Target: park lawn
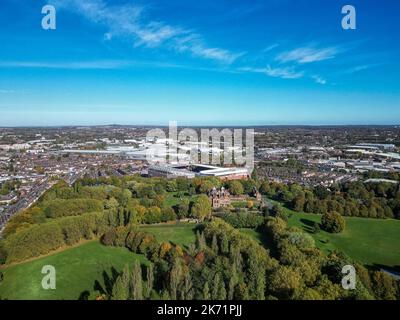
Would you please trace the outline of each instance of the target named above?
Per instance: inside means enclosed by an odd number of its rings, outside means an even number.
[[[261,245],[265,247],[266,249],[270,250],[272,246],[270,239],[268,238],[266,234],[258,231],[254,229],[248,228],[239,228],[240,232],[250,237],[256,241]]]
[[[194,243],[196,239],[196,229],[199,225],[192,223],[175,223],[173,224],[167,223],[163,224],[155,225],[142,225],[140,228],[142,231],[154,234],[158,242],[169,242],[183,246],[186,246],[191,243]]]
[[[93,240],[61,252],[27,262],[7,267],[1,270],[4,274],[4,280],[0,285],[0,298],[12,300],[18,299],[39,300],[75,300],[80,298],[82,294],[90,293],[90,300],[103,291],[108,290],[110,286],[106,284],[127,264],[131,265],[136,258],[143,264],[148,264],[147,259],[142,255],[134,254],[125,248],[104,246],[97,240]],[[43,266],[50,265],[55,266],[56,272],[56,290],[44,290],[40,284],[44,276],[41,272]]]
[[[318,234],[312,234],[310,227],[311,222],[320,222],[321,215],[291,212],[289,215],[289,225],[299,227],[308,232],[314,237],[317,246],[327,253],[336,248],[352,258],[368,266],[372,266],[386,268],[400,268],[400,221],[391,219],[376,219],[353,217],[345,217],[346,225],[344,232],[337,234],[331,234],[321,230]]]
[[[344,232],[337,234],[331,234],[321,230],[318,234],[311,233],[310,223],[315,222],[321,222],[321,215],[315,214],[299,213],[282,206],[283,210],[289,218],[288,223],[291,226],[296,226],[311,234],[315,239],[317,247],[328,253],[335,249],[343,252],[353,259],[362,263],[367,266],[373,267],[395,269],[400,272],[400,220],[390,219],[377,219],[354,217],[345,217],[346,225]],[[266,199],[267,201],[280,204],[278,202],[270,199]]]
[[[195,201],[198,196],[199,195],[193,195],[191,196],[187,194],[181,197],[178,196],[179,192],[169,192],[166,197],[165,204],[165,205],[169,206],[173,206],[172,207],[181,203],[182,199],[189,199],[190,202]]]

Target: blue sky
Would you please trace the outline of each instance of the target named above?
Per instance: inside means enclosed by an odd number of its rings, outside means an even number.
[[[38,125],[151,124],[167,125],[170,120],[189,125],[334,124],[400,124],[400,2],[392,0],[344,1],[300,0],[266,0],[262,1],[214,0],[193,1],[185,0],[154,1],[110,0],[0,0],[0,126]],[[54,5],[57,11],[57,30],[42,30],[41,25],[41,8],[46,4]],[[343,30],[341,26],[341,8],[346,4],[353,4],[357,13],[357,30]]]

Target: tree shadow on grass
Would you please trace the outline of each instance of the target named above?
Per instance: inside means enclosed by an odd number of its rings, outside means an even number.
[[[309,233],[313,233],[314,229],[313,228],[315,225],[315,221],[309,220],[310,219],[301,218],[300,221],[302,224],[302,229],[307,232]]]
[[[112,293],[112,289],[115,283],[117,278],[120,274],[114,267],[111,267],[111,272],[109,276],[108,272],[104,269],[102,273],[104,286],[102,286],[100,282],[96,279],[94,285],[94,290],[100,292],[100,294],[111,295]]]
[[[381,264],[373,263],[375,264],[369,265],[367,267],[368,269],[373,270],[382,271],[387,273],[391,275],[398,280],[400,280],[400,267],[399,265],[393,266],[389,266]]]
[[[84,290],[79,296],[78,300],[89,300],[90,294],[91,293],[87,290]]]

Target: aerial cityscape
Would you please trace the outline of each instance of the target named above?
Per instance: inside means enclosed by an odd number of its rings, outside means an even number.
[[[348,5],[335,1],[207,1],[68,0],[3,0],[0,6],[0,202],[0,303],[9,300],[149,300],[163,302],[152,309],[153,314],[193,317],[197,309],[169,304],[170,300],[208,301],[209,314],[246,318],[245,301],[302,300],[400,300],[400,51],[398,11],[400,4],[393,1],[354,1]],[[228,302],[215,314],[212,306],[215,301]]]

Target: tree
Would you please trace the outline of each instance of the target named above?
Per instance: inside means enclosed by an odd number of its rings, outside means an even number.
[[[199,188],[199,192],[202,193],[207,193],[213,189],[215,185],[214,185],[212,181],[208,180],[206,180],[202,182]]]
[[[199,251],[201,251],[205,249],[206,247],[206,243],[205,236],[203,232],[197,231],[196,234],[196,246]]]
[[[294,211],[300,212],[304,211],[305,202],[306,202],[305,198],[304,193],[301,193],[293,199],[292,203],[292,207]]]
[[[221,287],[221,279],[219,273],[216,273],[213,280],[213,284],[212,288],[211,297],[213,300],[218,300],[220,287]]]
[[[221,252],[225,254],[227,254],[229,251],[229,243],[227,235],[224,232],[221,236],[220,240],[220,244]]]
[[[269,284],[269,288],[274,294],[280,298],[284,299],[288,299],[294,294],[295,290],[299,288],[301,283],[301,279],[300,275],[291,268],[286,266],[280,266],[271,274]]]
[[[249,291],[245,283],[243,282],[241,282],[235,287],[234,300],[249,300]]]
[[[212,240],[211,248],[214,253],[217,254],[218,254],[219,249],[218,246],[217,238],[215,234],[214,233]]]
[[[112,294],[111,299],[114,300],[127,300],[129,297],[129,270],[127,265],[126,265],[123,270],[122,274],[118,277],[112,289]]]
[[[142,300],[143,298],[142,276],[142,272],[139,260],[135,260],[133,265],[133,269],[131,274],[130,289],[130,298],[134,300]]]
[[[208,283],[207,281],[204,285],[202,294],[203,298],[203,300],[209,300],[211,299],[210,294],[210,292]]]
[[[233,300],[234,296],[234,291],[238,281],[238,277],[236,269],[237,268],[233,265],[231,269],[230,277],[228,287],[228,292],[227,296],[228,300]]]
[[[314,238],[310,235],[304,232],[292,232],[288,234],[288,241],[295,246],[300,249],[307,249],[315,247],[315,243]]]
[[[179,220],[180,219],[185,217],[188,216],[189,212],[190,204],[189,200],[186,198],[184,199],[183,199],[181,203],[180,202],[177,208],[177,212]]]
[[[171,269],[169,273],[169,290],[170,296],[172,300],[176,300],[177,298],[177,293],[178,287],[181,281],[182,275],[182,267],[181,262],[177,256],[173,261],[173,263]]]
[[[228,185],[229,191],[232,195],[242,195],[244,193],[244,189],[242,184],[238,181],[236,180],[232,180],[234,181],[230,181]]]
[[[324,214],[321,219],[321,225],[324,230],[331,233],[338,233],[342,232],[345,228],[345,221],[344,219],[339,213],[335,212],[330,212],[325,214]]]
[[[268,182],[269,181],[263,181],[260,187],[260,191],[259,189],[260,193],[261,193],[265,195],[267,195],[268,194],[270,190],[270,186]]]
[[[209,199],[206,195],[202,194],[195,201],[193,206],[192,207],[192,216],[200,220],[201,221],[205,221],[203,220],[211,215],[211,203]]]
[[[373,291],[378,299],[387,300],[396,300],[397,287],[396,281],[389,275],[383,272],[377,271],[373,273],[372,278]]]
[[[147,274],[146,278],[147,282],[147,296],[149,297],[151,296],[151,292],[153,288],[154,280],[154,268],[152,263],[151,262],[147,268]]]
[[[194,296],[194,292],[192,280],[191,276],[189,272],[186,272],[184,279],[183,292],[182,290],[183,298],[183,299],[188,300],[192,300]]]

